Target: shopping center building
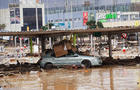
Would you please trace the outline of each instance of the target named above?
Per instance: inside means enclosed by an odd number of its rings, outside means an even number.
[[[45,11],[47,15],[46,16],[46,21],[50,23],[54,23],[57,27],[59,29],[64,29],[62,28],[69,29],[85,29],[87,28],[85,22],[86,24],[87,20],[92,20],[101,21],[104,25],[104,27],[111,27],[130,26],[134,26],[135,24],[140,22],[140,13],[139,15],[140,9],[140,1],[136,0],[79,0],[60,0],[64,2],[64,4],[60,6],[61,3],[54,3],[58,1],[56,0],[54,0],[54,2],[53,4],[49,4],[48,7],[46,7]]]
[[[6,26],[5,31],[26,31],[28,25],[30,30],[32,30],[30,29],[36,30],[36,19],[37,19],[38,19],[38,26],[39,28],[44,25],[45,25],[45,21],[44,4],[39,2],[40,3],[36,3],[36,1],[34,0],[0,0],[0,24],[5,24]],[[36,12],[36,8],[38,12],[38,14]],[[36,14],[37,14],[38,18],[37,18],[36,18]]]
[[[90,20],[94,20],[99,21],[103,23],[104,27],[111,27],[130,26],[135,26],[135,24],[139,25],[140,21],[140,1],[138,0],[0,0],[0,24],[6,24],[6,26],[5,30],[12,31],[25,31],[27,26],[29,26],[30,30],[37,30],[37,22],[39,28],[44,25],[49,23],[53,23],[55,25],[54,29],[63,29],[61,30],[70,29],[68,30],[75,29],[87,29],[86,22]],[[38,13],[35,12],[38,11]],[[37,14],[38,18],[36,16]],[[38,21],[38,22],[35,21],[39,20]]]

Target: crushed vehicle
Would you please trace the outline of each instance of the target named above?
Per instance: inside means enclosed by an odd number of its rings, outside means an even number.
[[[92,66],[95,66],[102,65],[102,61],[100,57],[86,56],[77,54],[76,49],[77,51],[77,49],[73,47],[71,43],[68,41],[62,41],[61,43],[54,45],[54,49],[47,50],[40,60],[38,61],[38,65],[39,64],[41,68],[48,69],[49,69],[55,66],[60,66],[58,67],[65,66],[80,66],[84,67],[89,68]]]
[[[41,67],[45,69],[49,69],[53,67],[54,66],[59,66],[72,65],[73,66],[74,65],[79,66],[83,66],[87,68],[91,68],[89,67],[94,66],[102,65],[102,61],[101,58],[98,57],[86,56],[75,54],[68,55],[70,54],[68,54],[61,57],[55,57],[54,55],[47,53],[49,54],[45,54],[47,55],[41,58],[43,59],[40,59],[40,63],[39,63]]]

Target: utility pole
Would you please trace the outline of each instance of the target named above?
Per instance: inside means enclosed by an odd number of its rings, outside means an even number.
[[[36,27],[37,31],[39,31],[38,22],[38,9],[37,5],[39,2],[39,0],[36,0]],[[37,45],[39,45],[39,38],[37,38]]]
[[[73,29],[73,18],[72,20],[73,16],[73,9],[72,0],[71,1],[71,29]]]
[[[14,23],[15,21],[14,26],[15,31],[16,29],[16,9],[15,11],[16,6],[15,8],[16,4],[16,0],[14,0],[13,5],[15,5],[14,7]],[[15,42],[15,48],[16,46],[16,41],[17,43],[16,38],[16,36],[13,36],[13,42]],[[20,47],[22,47],[22,42],[20,40]],[[14,30],[13,29],[13,31],[14,31]]]
[[[48,16],[49,12],[48,9],[49,11],[48,7],[49,9],[48,4],[49,6],[48,2],[49,4],[48,0],[47,0],[47,22],[48,30],[50,30],[49,26],[49,22],[48,21],[49,21]],[[52,50],[52,39],[53,38],[49,37],[49,46]]]
[[[65,17],[66,17],[66,15],[68,11],[68,0],[65,0]],[[67,26],[65,26],[65,29],[68,29],[68,22],[69,20],[66,21],[67,22]],[[65,19],[67,19],[65,18]]]
[[[116,10],[116,8],[117,0],[113,0],[113,12],[117,11]]]

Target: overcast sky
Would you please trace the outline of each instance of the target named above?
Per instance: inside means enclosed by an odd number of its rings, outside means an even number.
[[[48,6],[51,7],[58,7],[63,6],[61,7],[65,6],[65,2],[66,0],[48,0],[49,4]],[[8,3],[13,3],[14,2],[18,3],[20,1],[18,0],[0,0],[0,8],[8,8]],[[96,3],[97,1],[96,5],[109,5],[113,4],[113,0],[94,0]],[[91,4],[93,4],[93,0],[68,0],[69,1],[68,5],[69,3],[69,6],[71,1],[74,2],[71,4],[76,5],[77,5],[80,4],[78,5],[84,4],[84,1],[90,1]],[[119,4],[122,3],[128,3],[132,0],[114,0],[115,2]],[[48,1],[46,0],[41,0],[46,2]]]

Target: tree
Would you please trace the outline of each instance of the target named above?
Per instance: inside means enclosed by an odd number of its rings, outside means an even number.
[[[45,26],[42,26],[41,29],[45,31],[49,28]]]
[[[85,24],[87,25],[89,29],[95,29],[96,27],[96,21],[90,20],[92,21],[89,21]]]
[[[89,21],[85,24],[87,25],[89,29],[94,29],[98,27],[99,28],[104,28],[103,24],[102,23],[98,21],[96,25],[96,21],[90,20],[92,21]]]
[[[96,25],[96,21],[90,20],[92,21],[89,21],[85,24],[87,25],[89,29],[101,28],[105,28],[104,27],[102,23],[98,21]],[[97,37],[100,37],[101,36],[101,32],[95,32],[93,35]]]
[[[53,26],[55,25],[53,23],[49,23],[49,29],[52,29],[52,25]],[[47,26],[48,26],[48,25],[47,24]]]
[[[97,24],[98,28],[104,28],[103,24],[102,23],[98,21]]]
[[[103,24],[102,23],[98,21],[96,26],[96,21],[88,21],[87,24],[90,29],[100,28],[104,28]],[[101,32],[96,32],[92,34],[96,37],[99,37],[100,41],[99,42],[99,56],[101,53],[101,49],[100,51],[101,47],[101,42],[100,44],[101,38]]]
[[[0,30],[4,30],[6,26],[5,24],[0,24]]]
[[[44,31],[48,30],[48,25],[50,30],[52,27],[53,26],[55,25],[53,23],[49,23],[49,26],[47,23],[46,25],[41,27],[41,29],[45,30]]]

